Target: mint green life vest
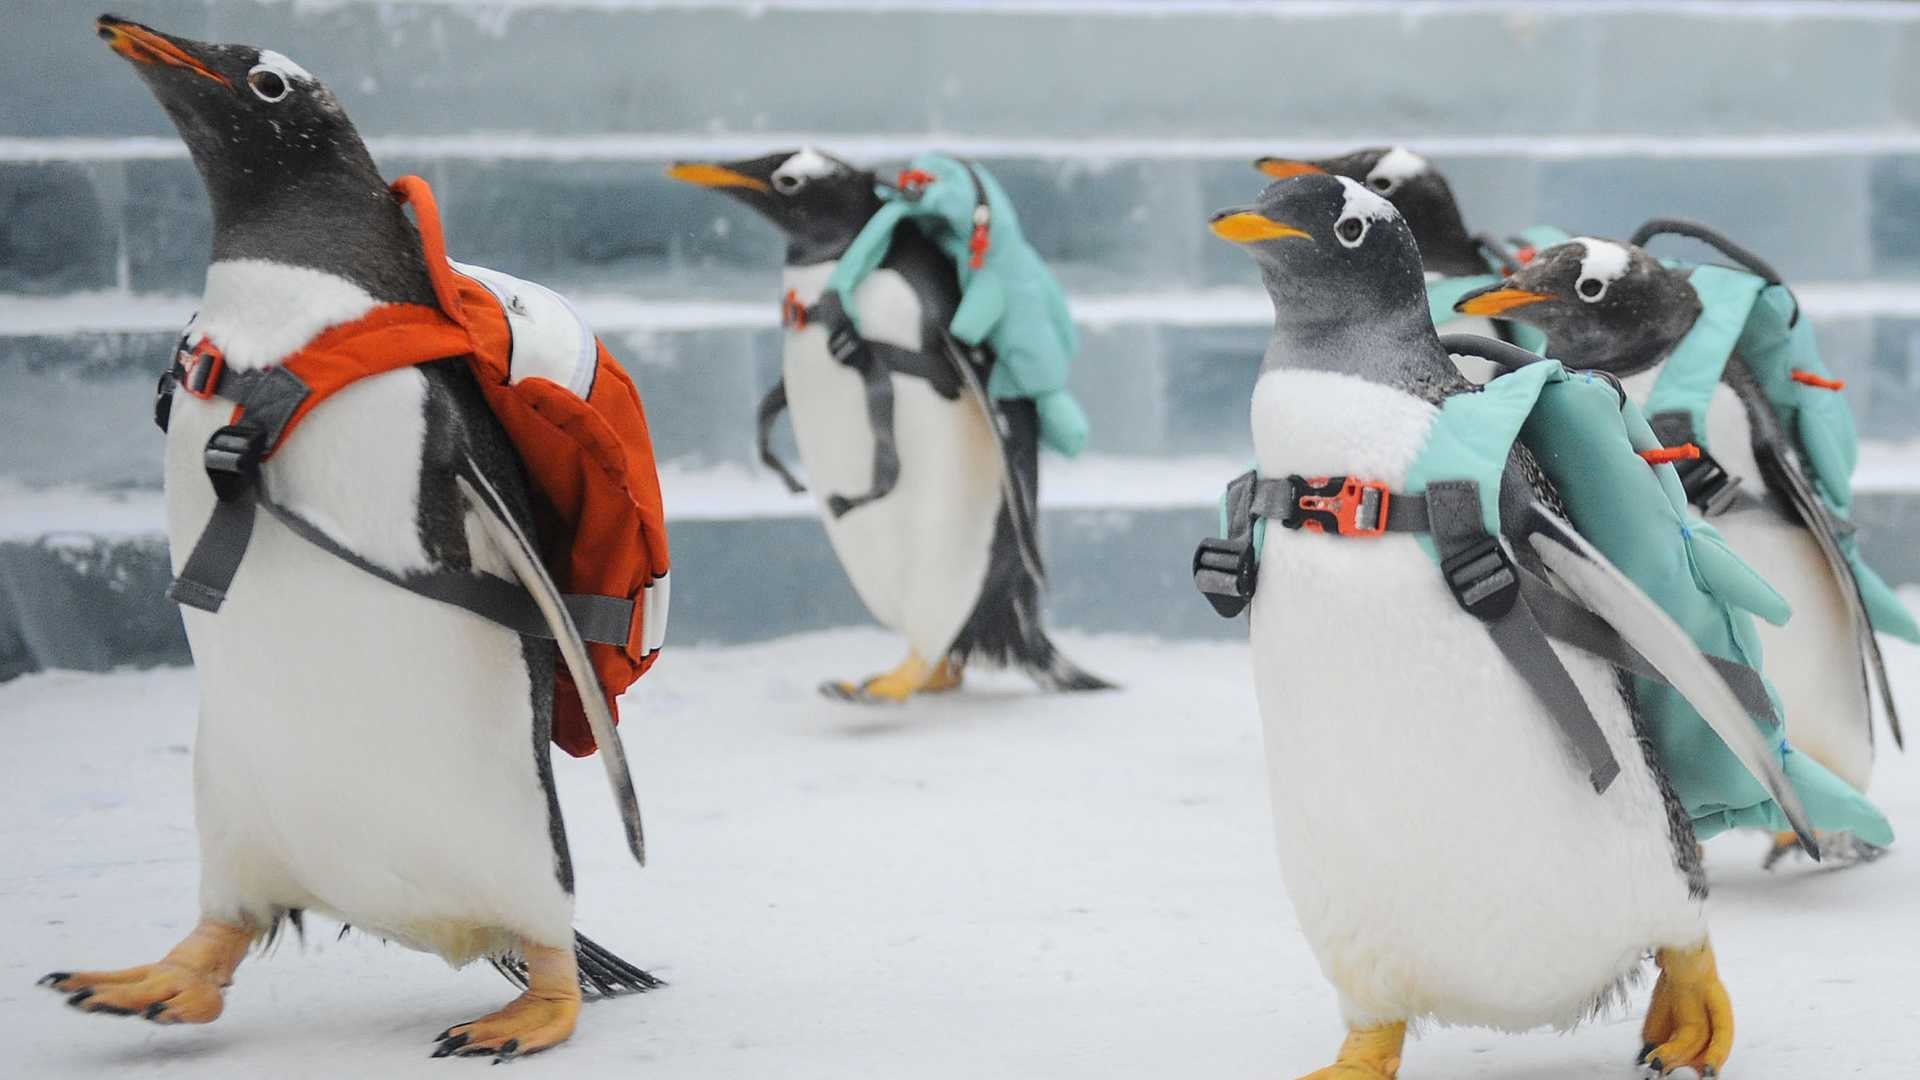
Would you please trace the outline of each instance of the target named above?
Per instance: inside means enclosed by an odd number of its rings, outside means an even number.
[[[1454,306],[1469,293],[1497,284],[1504,278],[1496,271],[1485,274],[1432,278],[1426,285],[1430,319],[1437,327],[1460,318]],[[1536,225],[1523,230],[1515,237],[1523,246],[1539,251],[1569,240],[1569,234],[1552,226]],[[1506,324],[1506,329],[1514,343],[1531,352],[1543,353],[1546,340],[1545,333],[1529,325],[1515,322]]]
[[[1684,412],[1691,420],[1692,440],[1709,452],[1707,410],[1729,358],[1737,350],[1758,382],[1786,434],[1791,438],[1817,493],[1837,519],[1849,521],[1853,498],[1852,475],[1858,459],[1857,437],[1850,408],[1842,394],[1814,382],[1831,382],[1831,371],[1820,357],[1810,320],[1797,317],[1797,303],[1789,290],[1746,271],[1714,265],[1693,266],[1688,278],[1702,303],[1702,314],[1665,361],[1643,408],[1647,416]],[[1920,625],[1881,576],[1859,555],[1857,538],[1850,530],[1840,532],[1839,541],[1858,582],[1861,598],[1873,628],[1911,642],[1920,642]],[[1795,379],[1796,371],[1814,381]]]
[[[1612,381],[1588,372],[1567,372],[1558,361],[1543,360],[1500,375],[1478,392],[1448,397],[1405,481],[1403,494],[1420,495],[1440,481],[1473,481],[1481,493],[1480,508],[1487,533],[1500,534],[1498,494],[1512,444],[1518,439],[1529,448],[1558,491],[1574,527],[1685,630],[1704,654],[1759,671],[1762,653],[1753,617],[1784,624],[1790,613],[1785,600],[1727,546],[1713,527],[1694,517],[1672,465],[1649,466],[1639,453],[1662,447],[1638,407],[1624,401]],[[1635,675],[1637,700],[1663,768],[1702,840],[1733,827],[1785,832],[1791,826],[1776,804],[1683,696],[1663,682]],[[1817,830],[1850,833],[1875,846],[1891,843],[1892,830],[1885,818],[1865,797],[1786,742],[1777,694],[1766,684],[1774,718],[1758,724]],[[1264,520],[1256,520],[1251,534],[1255,558],[1264,543]],[[1416,537],[1435,562],[1441,561],[1431,537],[1422,531]],[[1234,523],[1223,520],[1223,534],[1232,537]]]

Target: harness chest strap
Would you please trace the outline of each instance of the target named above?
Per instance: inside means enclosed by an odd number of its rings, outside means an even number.
[[[173,601],[208,612],[219,612],[252,539],[258,509],[264,509],[308,543],[382,580],[422,596],[465,609],[528,637],[553,637],[531,596],[520,585],[484,574],[443,571],[396,573],[372,563],[332,539],[322,530],[267,495],[260,469],[302,418],[331,393],[362,377],[465,353],[472,347],[464,329],[434,310],[416,305],[386,305],[358,321],[328,330],[280,366],[250,371],[227,370],[218,349],[205,339],[183,348],[161,383],[156,419],[164,431],[169,395],[176,389],[209,401],[216,397],[235,403],[231,422],[210,437],[202,458],[218,500],[208,522],[167,594]],[[587,642],[624,647],[630,641],[635,604],[624,597],[569,593],[562,598]]]
[[[1583,650],[1635,675],[1666,684],[1658,670],[1599,616],[1511,558],[1500,540],[1485,530],[1477,484],[1471,481],[1434,482],[1424,495],[1390,493],[1384,484],[1344,477],[1262,479],[1250,471],[1229,484],[1227,499],[1228,538],[1204,540],[1194,559],[1195,583],[1223,616],[1236,616],[1251,598],[1257,574],[1253,524],[1258,520],[1346,537],[1369,537],[1391,532],[1430,532],[1441,559],[1441,570],[1458,603],[1487,626],[1490,636],[1561,726],[1599,793],[1618,775],[1619,766],[1583,695],[1546,639],[1550,638]],[[1752,717],[1768,725],[1778,723],[1764,681],[1752,668],[1719,657],[1705,655]]]
[[[894,401],[891,376],[897,373],[926,380],[943,399],[955,400],[960,392],[960,377],[946,357],[925,354],[883,342],[870,341],[859,333],[836,293],[830,292],[810,308],[800,303],[796,294],[790,291],[782,303],[782,324],[796,331],[818,323],[827,331],[829,351],[836,361],[860,374],[864,388],[868,417],[874,440],[872,488],[854,497],[836,493],[828,498],[828,511],[836,518],[888,495],[897,485],[900,469],[894,423]],[[786,407],[784,382],[763,400],[758,416],[757,439],[759,455],[796,492],[804,489],[771,449],[771,431],[778,414]]]

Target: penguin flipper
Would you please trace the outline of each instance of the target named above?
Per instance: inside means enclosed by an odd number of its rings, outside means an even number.
[[[1692,705],[1750,774],[1760,782],[1784,813],[1809,855],[1817,859],[1819,847],[1809,817],[1771,748],[1732,689],[1713,668],[1687,633],[1571,526],[1544,505],[1533,503],[1526,530],[1526,541],[1569,592],[1606,621]]]
[[[1785,495],[1802,523],[1812,533],[1838,585],[1855,630],[1861,656],[1863,684],[1871,677],[1895,745],[1904,750],[1904,735],[1881,650],[1867,611],[1859,582],[1843,548],[1825,504],[1793,462],[1786,459],[1779,447],[1771,442],[1756,449],[1759,465],[1769,487]]]
[[[606,998],[646,992],[666,985],[664,981],[624,960],[575,930],[575,954],[581,992],[585,999]],[[492,966],[515,987],[523,991],[529,988],[529,975],[525,959],[515,956],[489,958]]]
[[[561,593],[541,562],[536,549],[507,511],[505,501],[470,457],[455,481],[488,537],[501,552],[542,613],[577,688],[624,824],[630,851],[643,867],[645,863],[644,830],[628,763],[583,637],[564,606]]]

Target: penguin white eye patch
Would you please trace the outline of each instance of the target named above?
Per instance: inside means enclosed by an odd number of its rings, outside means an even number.
[[[264,102],[275,103],[286,98],[291,91],[293,79],[302,78],[311,81],[312,77],[300,65],[281,54],[268,50],[261,50],[255,66],[248,71],[247,84],[254,94]]]

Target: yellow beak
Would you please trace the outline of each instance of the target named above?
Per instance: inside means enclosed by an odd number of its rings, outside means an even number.
[[[705,163],[678,163],[668,168],[667,173],[670,178],[710,188],[725,187],[738,187],[763,192],[771,190],[766,182],[723,166]]]
[[[1229,214],[1211,221],[1210,227],[1215,234],[1229,241],[1242,244],[1292,237],[1301,237],[1311,240],[1311,235],[1304,231],[1272,220],[1256,212],[1243,211]]]

